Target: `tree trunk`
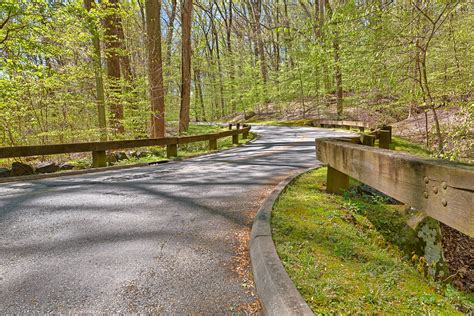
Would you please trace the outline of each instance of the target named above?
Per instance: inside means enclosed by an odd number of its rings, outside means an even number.
[[[108,12],[104,20],[106,40],[106,59],[110,106],[111,115],[110,122],[110,126],[115,133],[122,134],[124,131],[124,127],[122,121],[124,117],[123,114],[123,106],[121,103],[119,96],[121,92],[120,85],[121,74],[120,69],[120,57],[118,53],[121,47],[119,39],[119,34],[117,26],[118,24],[118,15],[116,11],[119,9],[118,4],[118,0],[110,0],[106,4],[106,8],[112,12]]]
[[[207,121],[203,96],[202,90],[202,86],[200,70],[198,69],[194,69],[194,81],[196,92],[196,97],[197,99],[198,97],[201,110],[201,115],[200,119],[205,122]]]
[[[179,133],[183,133],[188,131],[189,125],[190,98],[191,80],[191,32],[192,12],[193,0],[183,0],[182,7],[182,60],[181,97],[180,117],[179,124]]]
[[[151,130],[150,134],[151,138],[165,137],[165,113],[164,92],[162,66],[161,32],[161,0],[147,0],[145,5],[146,15],[146,24],[148,40],[147,46],[148,50],[148,63],[149,85],[151,104]]]
[[[94,21],[89,21],[90,27],[90,31],[92,35],[92,39],[94,50],[94,54],[93,59],[95,76],[96,86],[96,98],[98,117],[98,123],[100,131],[100,141],[107,141],[106,117],[105,110],[105,93],[103,79],[102,75],[101,52],[99,36],[97,32],[97,29]],[[84,5],[87,11],[90,11],[95,5],[95,0],[84,0]]]
[[[172,5],[171,9],[171,13],[169,17],[169,23],[167,28],[166,41],[166,57],[165,61],[167,66],[171,65],[170,64],[172,48],[172,42],[174,31],[174,22],[176,17],[177,1],[175,0],[171,0],[171,5]]]
[[[211,20],[212,32],[214,40],[214,44],[216,51],[216,56],[218,69],[219,89],[221,113],[222,118],[225,114],[225,105],[224,94],[223,77],[223,73],[222,69],[220,51],[218,35],[217,29],[214,22],[214,17],[212,17]]]
[[[343,113],[343,97],[342,78],[342,74],[341,70],[340,63],[339,41],[337,32],[336,31],[335,36],[333,43],[334,52],[335,72],[336,90],[337,104],[337,118],[341,120]]]
[[[169,93],[168,92],[170,88],[171,66],[172,44],[173,37],[174,31],[174,22],[176,18],[177,6],[177,0],[171,0],[171,13],[169,17],[169,23],[167,28],[166,41],[166,47],[165,64],[166,70],[165,74],[166,76],[166,86],[165,93]]]

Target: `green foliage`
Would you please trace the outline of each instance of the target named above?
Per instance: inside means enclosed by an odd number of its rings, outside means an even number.
[[[439,1],[421,2],[419,10],[410,2],[325,2],[323,21],[316,14],[316,1],[301,1],[290,4],[281,1],[263,0],[260,22],[262,33],[257,36],[252,14],[246,2],[233,2],[233,27],[229,28],[229,8],[224,2],[202,1],[196,6],[192,28],[193,68],[196,75],[192,81],[191,115],[193,120],[206,121],[224,120],[237,112],[289,113],[294,102],[301,104],[300,117],[334,116],[335,92],[335,72],[338,67],[342,73],[343,105],[350,109],[343,116],[362,119],[373,118],[387,122],[404,119],[410,111],[423,111],[427,108],[426,89],[421,88],[417,74],[417,42],[429,36],[429,17],[442,14],[442,23],[433,35],[426,56],[427,79],[434,105],[438,108],[461,108],[459,120],[441,125],[447,146],[442,158],[462,159],[472,141],[469,125],[472,121],[472,106],[473,40],[470,27],[474,21],[473,10],[468,1],[452,2]],[[116,134],[109,128],[109,138],[141,138],[149,136],[150,112],[146,39],[142,2],[120,0],[117,8],[107,6],[105,1],[93,1],[97,4],[88,12],[83,6],[83,0],[59,1],[25,1],[7,0],[0,3],[0,145],[38,144],[95,140],[99,140],[95,75],[97,70],[104,78],[106,113],[110,120],[110,105],[116,101],[124,107],[124,134]],[[178,120],[180,107],[180,33],[178,20],[168,25],[172,2],[164,0],[162,21],[166,115],[167,122]],[[132,80],[125,79],[123,68],[118,83],[107,77],[107,59],[112,51],[118,53],[122,63],[126,56],[130,61]],[[106,44],[115,39],[105,35],[104,18],[120,18],[124,36],[120,47],[110,48]],[[102,58],[101,69],[93,62],[96,57],[92,38],[99,38]],[[257,48],[260,36],[264,53],[263,59]],[[168,43],[170,29],[175,33]],[[263,76],[262,69],[266,69],[267,77]]]
[[[398,214],[395,206],[388,206],[379,201],[349,193],[345,196],[330,195],[323,192],[326,170],[322,168],[303,175],[295,180],[279,198],[272,213],[272,231],[278,254],[291,278],[302,295],[315,313],[328,314],[436,314],[447,315],[462,314],[473,310],[472,296],[464,294],[447,285],[443,285],[424,278],[409,261],[413,253],[417,253],[418,249],[415,233],[407,228],[402,216]]]

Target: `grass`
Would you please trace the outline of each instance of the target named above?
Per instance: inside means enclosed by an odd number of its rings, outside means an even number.
[[[392,136],[392,142],[390,145],[390,149],[400,151],[406,152],[411,154],[427,158],[432,157],[433,153],[421,145],[415,144],[403,138],[395,136]]]
[[[419,251],[419,245],[413,231],[405,225],[405,220],[397,211],[397,206],[384,204],[381,199],[358,195],[350,191],[343,196],[331,195],[324,192],[325,187],[326,167],[307,173],[296,179],[280,197],[274,207],[272,218],[272,229],[277,251],[289,275],[304,298],[315,313],[330,314],[338,313],[391,314],[432,314],[449,315],[465,313],[473,309],[473,297],[458,291],[449,285],[442,285],[424,277],[410,259]]]

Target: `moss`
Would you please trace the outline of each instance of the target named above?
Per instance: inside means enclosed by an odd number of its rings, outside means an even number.
[[[419,251],[420,246],[415,232],[406,226],[404,217],[399,214],[395,206],[384,205],[383,201],[368,197],[361,197],[351,191],[344,196],[331,195],[323,192],[326,173],[326,169],[322,168],[303,175],[294,181],[280,197],[274,207],[272,218],[273,236],[279,256],[293,281],[314,312],[319,313],[379,313],[398,314],[402,313],[419,314],[457,314],[461,310],[473,310],[472,298],[453,289],[425,278],[410,261],[412,253]]]

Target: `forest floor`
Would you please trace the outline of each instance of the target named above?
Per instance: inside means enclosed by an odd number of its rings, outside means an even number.
[[[415,231],[406,225],[404,217],[397,210],[398,205],[388,205],[381,197],[363,194],[354,187],[341,196],[325,193],[326,167],[302,175],[291,183],[287,190],[279,197],[272,214],[272,232],[278,253],[288,273],[302,295],[315,313],[330,314],[343,312],[347,313],[392,314],[406,313],[425,314],[468,314],[474,311],[473,295],[460,292],[448,284],[444,284],[430,280],[423,275],[423,269],[418,256],[414,256],[420,246],[416,241]]]

